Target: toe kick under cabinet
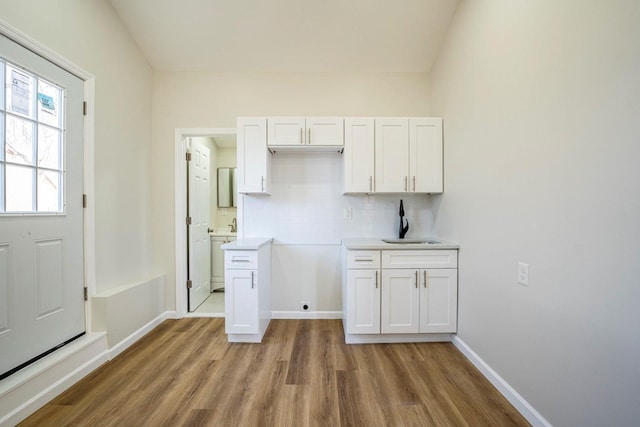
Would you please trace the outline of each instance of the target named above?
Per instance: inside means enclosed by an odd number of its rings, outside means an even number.
[[[346,343],[407,342],[449,341],[457,328],[457,250],[351,250],[344,248],[343,253],[343,321]]]

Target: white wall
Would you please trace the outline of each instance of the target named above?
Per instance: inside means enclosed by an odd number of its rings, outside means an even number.
[[[433,115],[445,117],[445,192],[438,200],[435,227],[441,236],[460,241],[459,336],[508,382],[554,426],[637,426],[640,410],[637,400],[640,393],[640,311],[637,306],[640,299],[640,166],[640,1],[517,1],[461,2],[432,73]],[[517,261],[530,263],[529,287],[516,284]]]
[[[283,115],[322,116],[422,116],[430,114],[430,100],[427,74],[421,73],[261,73],[204,73],[154,72],[152,140],[153,144],[153,227],[154,247],[160,250],[159,267],[167,272],[167,295],[168,309],[175,305],[175,282],[174,193],[174,128],[235,128],[237,116],[272,116]],[[297,305],[291,310],[299,309]]]
[[[34,0],[24,1],[0,0],[0,18],[95,76],[96,93],[95,112],[95,194],[88,194],[95,200],[96,220],[96,259],[97,291],[102,292],[120,285],[147,278],[151,275],[152,255],[150,216],[150,158],[151,94],[152,76],[150,67],[122,25],[108,1],[67,0],[63,1]]]

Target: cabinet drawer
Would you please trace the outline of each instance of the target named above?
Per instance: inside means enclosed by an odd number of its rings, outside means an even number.
[[[256,269],[258,264],[257,259],[257,251],[225,251],[225,269]]]
[[[382,268],[457,268],[457,250],[384,250],[382,253]]]
[[[349,250],[351,251],[347,251],[347,269],[380,269],[380,251],[372,250],[353,251]]]

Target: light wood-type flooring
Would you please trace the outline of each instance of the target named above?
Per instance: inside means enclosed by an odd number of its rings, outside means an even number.
[[[223,318],[187,318],[165,321],[122,354],[85,378],[25,420],[22,426],[351,426],[527,426],[527,422],[470,363],[451,343],[345,345],[341,320],[273,320],[261,344],[226,343]]]

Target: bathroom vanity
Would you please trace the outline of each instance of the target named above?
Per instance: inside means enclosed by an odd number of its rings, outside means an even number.
[[[343,323],[346,343],[412,342],[449,341],[457,329],[457,270],[458,244],[429,239],[417,239],[406,242],[390,239],[386,241],[379,239],[344,239],[342,247],[342,269]]]

